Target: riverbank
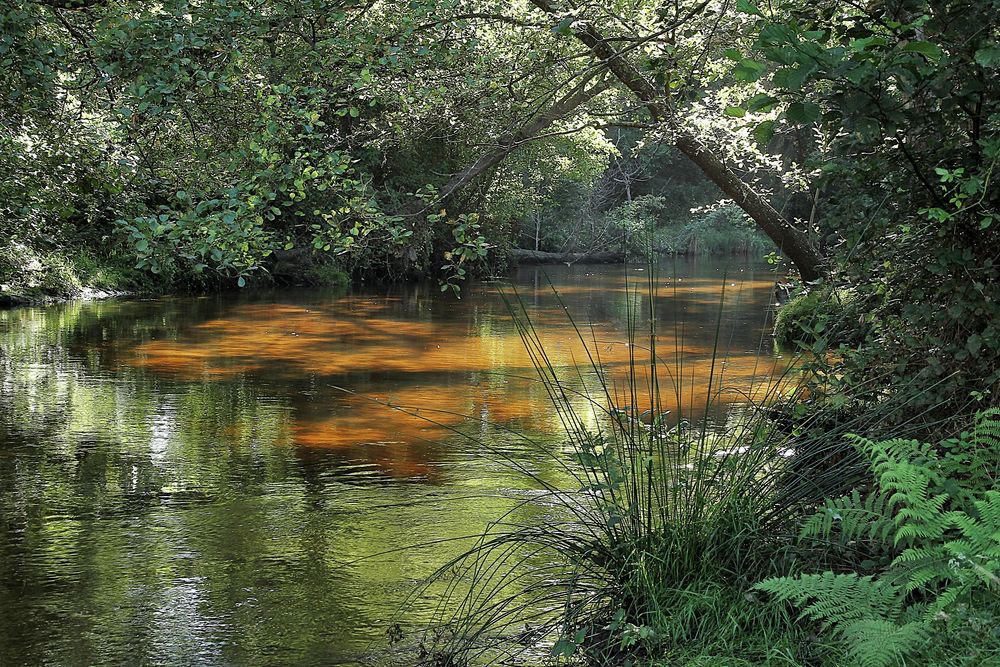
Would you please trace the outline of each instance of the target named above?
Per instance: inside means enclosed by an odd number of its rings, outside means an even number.
[[[13,307],[27,305],[52,303],[72,299],[90,300],[137,295],[151,290],[149,277],[130,267],[124,256],[100,256],[84,251],[65,252],[58,250],[40,251],[26,244],[14,241],[0,247],[0,307]]]
[[[209,294],[254,284],[267,284],[281,286],[341,286],[356,282],[341,265],[325,254],[297,258],[295,262],[277,258],[270,270],[260,272],[260,278],[240,282],[236,277],[217,275],[211,278],[207,274],[177,275],[154,274],[144,269],[135,268],[135,255],[120,249],[103,249],[99,252],[86,250],[68,253],[57,250],[37,250],[17,241],[0,248],[0,308],[49,304],[72,300],[94,300],[125,297],[152,297],[170,294]],[[604,250],[559,253],[513,248],[497,262],[499,266],[578,264],[624,264],[627,258],[622,252]],[[678,252],[663,251],[657,254],[666,260],[672,257],[750,257],[744,252],[695,252],[686,250]]]

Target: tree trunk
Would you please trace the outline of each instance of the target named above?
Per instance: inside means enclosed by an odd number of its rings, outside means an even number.
[[[760,195],[744,182],[720,159],[692,134],[680,128],[675,128],[675,146],[693,162],[727,195],[748,214],[788,257],[800,272],[803,280],[809,281],[821,278],[822,258],[809,243],[806,235],[791,224]],[[572,26],[573,34],[647,107],[653,118],[662,121],[669,121],[671,117],[669,110],[663,103],[654,85],[630,62],[615,50],[592,25]],[[558,14],[549,0],[530,0],[531,3],[547,14]]]
[[[450,198],[484,172],[498,165],[520,145],[533,140],[541,133],[557,121],[567,116],[580,106],[593,99],[611,86],[611,81],[603,77],[589,89],[587,85],[593,79],[593,75],[578,83],[544,112],[524,125],[514,133],[502,139],[494,150],[483,155],[465,169],[452,177],[441,189],[436,203],[440,203]]]
[[[580,252],[556,253],[516,248],[511,250],[511,255],[519,264],[556,264],[561,263],[569,265],[574,263],[591,264],[622,263],[625,258],[624,253],[605,252]]]
[[[692,135],[682,134],[676,137],[676,147],[693,162],[725,193],[751,217],[798,269],[803,280],[812,281],[821,277],[822,258],[809,243],[805,234],[795,228],[762,197],[754,191],[734,173],[713,153]]]

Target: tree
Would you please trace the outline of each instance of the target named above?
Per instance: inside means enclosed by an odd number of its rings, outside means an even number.
[[[851,334],[850,345],[829,332],[814,332],[810,345],[821,351],[829,343],[838,353],[822,363],[823,392],[841,403],[848,394],[878,405],[893,397],[891,419],[947,423],[975,403],[997,401],[994,389],[1000,377],[998,240],[1000,195],[995,178],[1000,161],[1000,4],[992,0],[969,2],[886,2],[860,7],[848,2],[820,2],[772,12],[748,3],[744,6],[758,36],[750,57],[760,59],[759,73],[770,82],[770,100],[786,124],[813,129],[820,137],[810,159],[817,170],[823,228],[833,255],[831,279],[846,301],[845,317],[825,322]]]
[[[747,213],[789,257],[798,269],[804,280],[811,281],[821,277],[822,258],[811,246],[806,235],[781,216],[768,201],[745,183],[697,137],[684,129],[665,99],[656,88],[630,61],[627,55],[619,52],[594,26],[592,22],[573,17],[562,17],[550,0],[531,0],[532,4],[547,14],[560,19],[555,25],[558,29],[568,31],[591,51],[647,109],[654,120],[667,123],[673,143]],[[685,17],[677,17],[676,21],[682,23],[704,9],[708,2],[703,2],[689,10]]]

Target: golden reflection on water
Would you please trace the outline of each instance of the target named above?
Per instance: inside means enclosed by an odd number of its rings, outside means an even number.
[[[773,284],[770,274],[670,277],[657,280],[651,292],[643,274],[628,274],[617,266],[575,271],[555,276],[558,300],[544,281],[522,279],[513,286],[468,288],[462,300],[418,290],[389,296],[360,294],[324,299],[277,294],[273,301],[235,303],[165,339],[148,340],[128,350],[123,363],[186,381],[227,381],[250,376],[261,382],[287,383],[307,378],[317,387],[308,401],[293,396],[296,411],[291,429],[293,442],[300,447],[339,449],[352,456],[371,459],[392,475],[428,476],[432,445],[458,429],[502,423],[530,432],[556,431],[559,423],[501,294],[525,307],[549,363],[559,368],[561,377],[600,397],[598,375],[591,360],[598,361],[618,406],[632,402],[628,395],[630,360],[636,360],[641,410],[648,408],[648,305],[651,293],[657,310],[658,408],[686,415],[703,413],[711,390],[713,403],[740,401],[767,390],[785,368],[785,362],[758,351],[770,343],[762,333]],[[630,342],[625,322],[628,310],[638,319],[636,338]],[[719,323],[718,358],[712,360]]]
[[[456,555],[463,536],[474,535],[515,509],[511,522],[549,520],[546,506],[522,503],[538,490],[537,478],[567,487],[569,450],[558,436],[559,422],[496,286],[467,286],[460,301],[427,284],[344,294],[319,290],[241,291],[212,297],[81,303],[0,312],[0,582],[0,652],[0,664],[352,664],[385,637],[385,622],[417,581]],[[770,275],[684,261],[682,274],[659,279],[653,299],[657,315],[661,407],[697,419],[710,395],[718,400],[709,414],[724,419],[734,403],[771,385],[788,360],[773,358],[767,333]],[[553,363],[574,390],[599,395],[598,377],[585,353],[598,355],[619,407],[634,402],[625,393],[630,352],[643,364],[647,337],[630,344],[624,322],[634,312],[638,332],[648,331],[645,273],[616,267],[556,267],[550,270],[567,308],[554,298],[540,270],[518,273],[516,291]],[[403,623],[421,627],[443,588],[403,611]],[[569,311],[590,343],[584,347],[566,317]],[[529,446],[503,430],[542,436]],[[536,477],[511,470],[497,455],[507,456]],[[431,549],[397,550],[415,544],[433,545]]]

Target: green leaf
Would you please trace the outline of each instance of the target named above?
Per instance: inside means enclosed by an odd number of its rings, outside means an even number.
[[[744,117],[746,113],[746,109],[736,106],[727,106],[724,111],[725,115],[739,118]]]
[[[757,143],[765,147],[770,142],[774,135],[776,122],[772,120],[767,120],[758,124],[753,131],[753,136]]]
[[[905,45],[902,50],[908,52],[918,53],[925,56],[929,59],[935,61],[939,60],[943,54],[940,48],[935,44],[925,41],[912,41]]]
[[[978,356],[982,345],[982,337],[977,334],[973,334],[968,339],[966,343],[966,348],[971,356],[976,357]]]
[[[747,110],[750,112],[767,112],[772,110],[779,101],[778,99],[766,94],[760,94],[750,99],[747,105]]]
[[[1000,67],[1000,46],[989,46],[976,51],[974,57],[976,63],[985,68],[995,68]]]
[[[737,12],[758,16],[763,16],[761,10],[753,3],[748,0],[737,0],[736,6]]]
[[[556,642],[551,651],[551,655],[554,657],[570,657],[576,652],[577,646],[571,639],[562,638]],[[447,290],[447,285],[442,285],[442,291]]]
[[[809,102],[795,102],[790,105],[785,113],[786,118],[791,121],[800,124],[804,124],[814,122],[819,119],[821,112],[820,108],[816,104]]]
[[[574,20],[571,16],[562,20],[551,28],[553,33],[564,35],[572,35],[571,28]]]
[[[768,24],[761,29],[759,34],[758,41],[761,46],[780,46],[796,43],[796,34],[794,29],[786,25],[776,24]]]
[[[744,58],[736,66],[733,73],[736,79],[742,81],[753,81],[759,78],[765,70],[766,66],[753,60]]]
[[[799,65],[795,67],[782,68],[776,71],[772,79],[775,86],[791,91],[796,91],[800,90],[805,82],[815,69],[815,65]]]

